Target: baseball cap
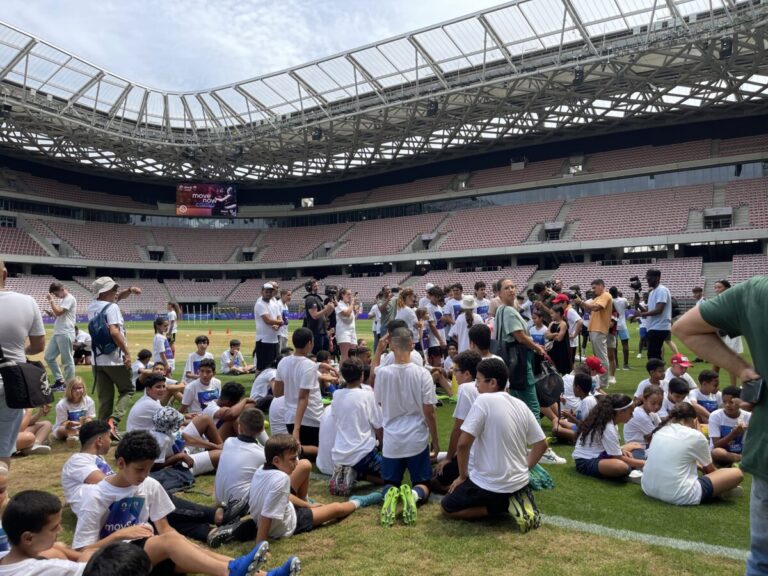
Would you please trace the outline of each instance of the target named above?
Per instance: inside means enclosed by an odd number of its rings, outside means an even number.
[[[689,361],[688,357],[681,354],[676,354],[671,356],[670,361],[670,365],[676,365],[688,368],[694,365]]]
[[[263,285],[263,289],[268,290],[273,290],[274,288],[274,286],[269,282],[268,282]]]
[[[91,285],[92,291],[97,296],[101,294],[109,291],[118,286],[117,282],[115,282],[112,278],[107,276],[103,276],[96,279]]]
[[[553,300],[553,304],[566,303],[570,302],[569,301],[569,297],[567,295],[563,294],[558,294]]]
[[[584,363],[592,370],[596,371],[600,374],[606,374],[606,368],[602,364],[599,358],[595,356],[590,356],[586,358]]]

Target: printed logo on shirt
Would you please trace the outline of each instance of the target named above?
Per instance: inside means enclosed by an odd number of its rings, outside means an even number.
[[[476,311],[477,311],[478,316],[479,314],[484,321],[488,318],[489,310],[489,306],[485,305],[483,306],[479,306]]]
[[[173,351],[171,346],[168,340],[166,339],[165,338],[164,345],[166,357],[168,359],[173,359],[174,357]]]
[[[542,334],[532,334],[531,337],[535,343],[542,345],[546,344],[545,336]]]
[[[282,313],[283,325],[288,325],[289,323],[288,314],[288,310],[282,310]]]
[[[79,422],[81,418],[87,416],[87,409],[82,409],[80,410],[71,410],[67,412],[67,417],[69,422]]]
[[[440,330],[444,329],[445,325],[443,324],[442,317],[443,315],[441,311],[435,310],[434,313],[436,321],[436,328]]]
[[[453,313],[454,319],[457,319],[461,313],[461,304],[459,303],[457,304],[453,304]]]
[[[201,362],[201,360],[193,360],[192,365],[193,370],[192,370],[194,374],[199,374],[199,370]]]
[[[114,533],[124,528],[137,525],[145,503],[145,498],[141,497],[127,497],[115,502],[111,504],[104,524],[100,532],[100,539],[105,538]]]
[[[177,431],[174,437],[174,441],[172,446],[172,450],[174,454],[178,454],[183,452],[185,448],[185,442],[182,435],[181,431]]]
[[[206,408],[207,404],[219,398],[219,390],[215,389],[205,390],[198,392],[198,401],[202,409]]]
[[[717,400],[706,399],[698,398],[697,400],[698,404],[705,408],[709,413],[711,413],[718,409],[718,404]]]
[[[737,438],[728,443],[727,451],[732,453],[741,454],[743,449],[743,441],[744,437],[743,434]],[[720,425],[721,436],[719,437],[724,438],[730,434],[734,427],[730,426]]]
[[[107,476],[113,475],[114,473],[108,463],[100,457],[97,457],[95,464],[100,471]]]

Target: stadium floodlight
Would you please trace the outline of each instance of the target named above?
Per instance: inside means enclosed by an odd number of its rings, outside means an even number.
[[[312,130],[311,135],[311,140],[314,141],[321,141],[323,138],[323,131],[320,127],[316,127]]]
[[[584,67],[580,65],[574,68],[574,72],[573,85],[576,86],[582,85],[584,81]]]
[[[724,60],[729,59],[733,54],[733,38],[729,37],[725,37],[721,39],[720,44],[719,59]]]
[[[435,100],[430,100],[427,102],[426,115],[428,117],[433,117],[437,115],[439,108],[439,103]]]

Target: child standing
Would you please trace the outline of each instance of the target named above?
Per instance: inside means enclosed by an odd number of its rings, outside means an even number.
[[[214,377],[215,373],[215,362],[212,357],[200,360],[198,371],[198,378],[185,386],[180,411],[183,413],[189,412],[193,414],[202,412],[210,401],[218,399],[221,391],[221,381]]]
[[[619,439],[618,425],[627,423],[632,417],[634,406],[633,398],[620,394],[613,394],[598,397],[595,407],[579,425],[576,446],[573,455],[577,472],[587,476],[604,479],[628,479],[637,482],[642,475],[634,472],[644,467],[644,461],[626,455],[632,450],[641,447],[636,444],[621,446]]]
[[[728,466],[741,461],[741,455],[743,450],[744,436],[752,413],[740,409],[740,388],[732,385],[724,389],[722,393],[723,408],[717,410],[710,415],[708,428],[712,458],[715,463],[721,466]]]
[[[168,321],[163,317],[159,317],[154,320],[153,326],[154,330],[153,347],[153,363],[161,362],[165,365],[166,375],[170,375],[175,367],[175,360],[171,346],[166,336],[168,328]]]
[[[85,383],[81,377],[77,376],[67,383],[64,396],[55,406],[56,420],[53,428],[56,438],[60,440],[66,440],[77,437],[81,426],[95,417],[95,402],[86,394]]]
[[[189,354],[184,369],[183,383],[187,384],[198,378],[199,374],[199,370],[202,360],[207,359],[213,360],[213,354],[207,351],[209,344],[208,336],[200,335],[195,338],[196,351]]]

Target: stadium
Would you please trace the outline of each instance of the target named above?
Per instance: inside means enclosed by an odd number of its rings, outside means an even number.
[[[423,297],[428,286],[472,285],[511,277],[520,294],[537,283],[555,281],[586,288],[597,277],[631,297],[630,279],[654,267],[684,311],[694,305],[694,287],[710,298],[719,279],[737,284],[768,272],[768,2],[764,0],[515,0],[501,5],[262,76],[196,92],[164,92],[118,76],[42,39],[0,21],[0,257],[8,271],[6,289],[30,295],[46,311],[49,285],[60,281],[81,305],[77,321],[83,323],[93,281],[105,275],[142,292],[121,302],[131,348],[151,347],[151,322],[175,301],[183,312],[178,345],[185,354],[194,350],[194,335],[208,333],[216,356],[235,335],[251,350],[255,304],[266,281],[295,292],[290,305],[292,331],[302,323],[306,282],[351,289],[363,305],[357,335],[372,338],[368,314],[383,286],[410,288]],[[503,526],[455,525],[441,519],[438,504],[421,513],[419,527],[393,530],[384,542],[373,517],[358,516],[316,534],[273,543],[274,555],[299,554],[307,574],[481,573],[513,565],[518,573],[741,574],[749,545],[748,498],[703,509],[671,509],[620,486],[596,486],[559,467],[551,467],[556,489],[537,498],[545,516],[543,529],[521,537]],[[617,373],[618,389],[631,392],[645,373],[645,361],[635,357],[637,327],[631,327],[631,373]],[[44,465],[24,459],[13,467],[33,477],[45,473]],[[437,412],[441,435],[450,432],[452,407]],[[62,446],[53,450],[59,467],[68,454]],[[321,476],[313,477],[313,492],[323,490]],[[59,495],[58,471],[48,487]],[[74,529],[74,518],[65,516],[65,533]],[[88,368],[78,367],[78,375],[93,379]],[[197,485],[210,496],[212,482]],[[578,554],[572,569],[564,562]]]

